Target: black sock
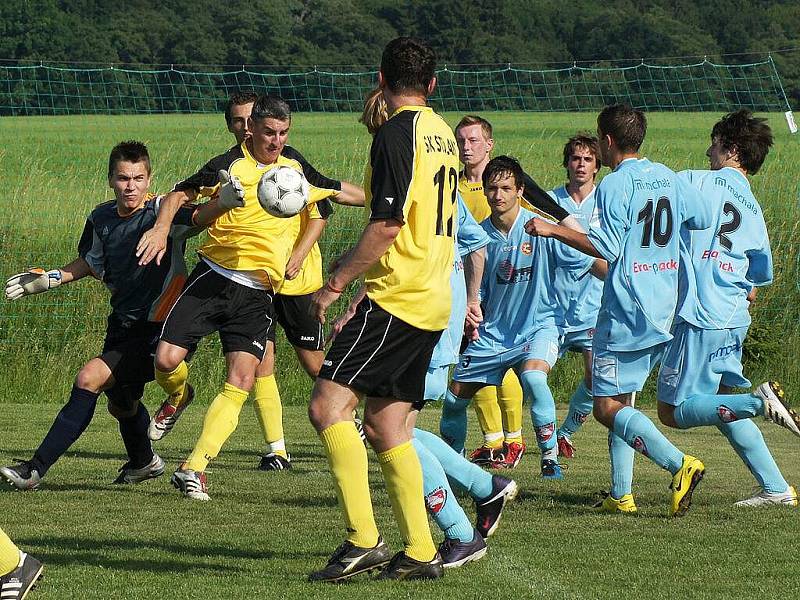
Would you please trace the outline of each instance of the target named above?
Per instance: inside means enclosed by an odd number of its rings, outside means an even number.
[[[153,457],[153,452],[150,440],[147,435],[147,431],[150,420],[149,414],[143,403],[139,402],[137,412],[134,416],[125,418],[119,419],[119,428],[130,462],[131,468],[141,468],[149,464]]]
[[[93,416],[99,394],[73,386],[69,400],[62,408],[44,439],[35,453],[32,460],[33,466],[38,472],[40,476],[44,476],[47,471],[68,449],[80,436],[88,426]]]

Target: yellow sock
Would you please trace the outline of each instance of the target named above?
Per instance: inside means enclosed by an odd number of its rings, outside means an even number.
[[[479,424],[481,428],[484,438],[484,444],[486,447],[499,448],[503,446],[503,428],[500,408],[498,404],[497,389],[493,386],[486,386],[477,392],[474,397],[474,404]]]
[[[282,423],[282,406],[279,392],[274,374],[269,376],[256,378],[253,389],[255,411],[266,443],[270,451],[287,458],[284,440],[284,433]]]
[[[513,432],[520,432],[520,434],[511,439],[506,438],[506,443],[515,442],[522,442],[521,432],[523,425],[523,392],[517,374],[512,370],[508,370],[501,385],[497,387],[498,393],[498,403],[502,417],[502,423],[504,431]]]
[[[215,397],[205,415],[202,433],[185,464],[185,468],[197,471],[205,471],[209,461],[217,456],[222,446],[238,425],[238,420],[241,409],[249,393],[226,382],[222,392]]]
[[[356,546],[364,548],[374,547],[377,543],[379,535],[374,518],[368,478],[367,453],[353,421],[341,421],[325,429],[319,434],[326,453],[336,489],[339,505],[342,510],[348,534],[347,539]]]
[[[424,500],[422,472],[418,457],[410,441],[378,454],[378,457],[395,518],[398,524],[405,547],[405,554],[413,559],[426,562],[432,560],[437,552],[432,540]]]
[[[0,576],[6,575],[14,570],[19,566],[20,558],[20,552],[17,546],[11,540],[4,531],[0,528]]]
[[[167,401],[174,407],[178,407],[184,398],[186,386],[186,382],[188,378],[188,367],[185,361],[182,361],[172,372],[165,372],[155,369],[155,380],[168,395]]]

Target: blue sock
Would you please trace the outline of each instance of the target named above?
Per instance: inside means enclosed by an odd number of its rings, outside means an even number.
[[[467,492],[474,500],[482,500],[490,495],[493,488],[491,474],[468,460],[454,450],[435,434],[421,429],[414,429],[414,438],[424,445],[428,451],[436,457],[451,484],[455,484]]]
[[[90,423],[94,413],[99,394],[73,386],[68,402],[62,407],[49,431],[36,451],[32,460],[33,465],[40,475],[44,476],[47,471],[67,450],[80,436]]]
[[[150,418],[149,414],[143,403],[139,402],[137,412],[133,417],[122,418],[118,420],[119,430],[131,464],[132,468],[141,468],[150,463],[153,458],[153,453],[152,446],[147,434]]]
[[[457,397],[448,389],[445,395],[440,422],[440,433],[442,437],[455,451],[460,453],[464,452],[467,432],[467,414],[466,410],[470,403],[471,399],[465,399]]]
[[[412,441],[420,461],[423,477],[423,489],[427,508],[436,523],[448,539],[457,539],[465,543],[473,540],[474,528],[452,492],[443,468],[434,455],[415,436]]]
[[[675,421],[682,428],[689,428],[708,425],[717,425],[764,414],[763,400],[754,394],[697,394],[689,397],[676,407],[674,414]]]
[[[582,380],[575,390],[569,402],[568,414],[558,431],[558,436],[565,436],[571,438],[580,428],[592,412],[593,402],[593,398],[584,381]]]
[[[632,493],[633,468],[635,451],[622,438],[610,431],[608,437],[611,474],[611,488],[610,492],[612,497],[618,500],[623,496]]]
[[[720,424],[718,428],[728,440],[738,455],[743,461],[764,490],[771,493],[782,493],[788,491],[789,485],[783,477],[769,450],[757,425],[747,418],[743,420]]]
[[[555,434],[556,424],[555,402],[551,391],[547,383],[547,374],[539,370],[529,370],[522,372],[519,376],[524,393],[530,404],[530,409],[538,446],[544,458],[551,458],[556,460],[558,455],[552,456],[553,452],[556,447],[556,438]]]
[[[684,456],[656,427],[644,414],[629,406],[624,406],[615,416],[613,426],[613,432],[625,440],[628,445],[674,475],[682,466]]]

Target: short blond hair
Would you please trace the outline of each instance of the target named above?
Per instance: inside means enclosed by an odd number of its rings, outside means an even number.
[[[370,92],[367,96],[362,114],[358,121],[365,125],[371,135],[375,135],[378,130],[388,119],[387,105],[381,89],[377,88]]]

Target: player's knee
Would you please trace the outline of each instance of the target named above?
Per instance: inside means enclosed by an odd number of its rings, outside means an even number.
[[[593,405],[592,413],[595,419],[602,424],[608,427],[613,423],[613,417],[614,413],[611,403],[608,399],[601,399],[595,398]]]
[[[315,388],[308,406],[308,414],[310,422],[317,432],[320,433],[330,425],[332,420],[331,407],[320,394],[316,393],[316,388]]]
[[[166,373],[172,372],[177,368],[184,358],[186,353],[182,349],[172,346],[166,346],[160,343],[157,348],[154,363],[155,368],[160,371]]]
[[[93,361],[89,361],[79,372],[76,377],[74,384],[78,388],[95,393],[103,391],[107,384],[108,374],[101,369]]]
[[[249,372],[235,371],[228,374],[226,381],[229,384],[241,390],[250,391],[254,384],[255,376],[255,372]]]
[[[675,407],[671,405],[659,401],[657,409],[660,422],[665,425],[672,428],[680,428],[675,419],[674,415]]]

